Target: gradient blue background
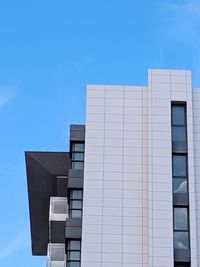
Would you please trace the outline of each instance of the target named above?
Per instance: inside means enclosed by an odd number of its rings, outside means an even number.
[[[199,1],[191,0],[84,0],[1,0],[0,5],[0,266],[6,267],[45,266],[46,257],[32,257],[31,252],[26,178],[24,156],[24,150],[59,151],[66,151],[68,147],[69,123],[85,123],[85,92],[86,84],[118,84],[145,85],[147,81],[147,68],[156,68],[191,69],[193,73],[193,86],[200,86],[200,6]]]

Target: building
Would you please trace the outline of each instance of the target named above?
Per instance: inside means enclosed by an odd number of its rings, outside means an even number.
[[[55,267],[193,267],[200,267],[200,89],[192,89],[191,72],[184,70],[152,70],[148,72],[148,86],[123,86],[89,85],[87,91],[86,132],[84,126],[72,125],[70,131],[70,153],[50,153],[26,152],[32,244],[33,255],[48,255],[48,267]]]

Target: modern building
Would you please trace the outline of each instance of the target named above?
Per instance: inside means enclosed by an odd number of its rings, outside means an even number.
[[[26,159],[30,214],[32,245],[33,255],[48,255],[48,267],[187,267],[200,267],[200,89],[192,89],[191,72],[184,70],[157,70],[153,69],[148,71],[148,84],[144,86],[128,86],[88,85],[87,90],[87,101],[86,126],[72,125],[70,131],[70,152],[26,152]]]

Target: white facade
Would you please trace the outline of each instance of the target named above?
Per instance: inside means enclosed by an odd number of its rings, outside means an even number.
[[[82,244],[81,267],[174,267],[173,222],[172,164],[171,115],[171,101],[183,101],[187,103],[188,166],[189,175],[190,239],[191,267],[197,267],[200,262],[200,120],[200,90],[191,88],[191,71],[161,70],[150,70],[148,74],[148,85],[143,87],[129,86],[122,86],[90,85],[87,89],[87,107],[85,153],[84,188],[83,209]]]

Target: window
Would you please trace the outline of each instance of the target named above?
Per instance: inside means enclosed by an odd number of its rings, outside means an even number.
[[[175,267],[190,267],[190,244],[189,222],[188,187],[188,160],[187,131],[186,108],[186,103],[178,102],[176,103],[172,103],[172,114],[171,118],[172,128],[172,163],[173,185],[173,208],[174,242],[174,247],[175,251],[174,255]]]
[[[185,104],[176,104],[172,105],[172,125],[175,126],[175,125],[178,126],[185,126],[186,122],[186,115]]]
[[[172,149],[174,153],[186,153],[187,151],[187,136],[186,117],[186,105],[184,104],[173,104],[172,107]]]
[[[187,208],[177,207],[175,207],[174,210],[174,230],[186,230],[187,232],[188,228],[188,212]]]
[[[81,241],[78,239],[68,239],[66,245],[66,253],[67,263],[67,267],[80,267],[81,265]]]
[[[188,232],[182,232],[176,231],[178,232],[174,232],[174,248],[177,249],[182,249],[186,250],[189,249],[189,236]]]
[[[72,152],[71,156],[72,160],[72,169],[79,170],[83,170],[84,168],[84,143],[73,143],[72,146]]]
[[[186,142],[186,131],[185,127],[181,127],[173,126],[172,129],[172,138],[174,142]]]
[[[70,218],[81,218],[82,216],[82,206],[83,194],[82,190],[70,190],[69,195],[69,214]]]
[[[181,178],[173,178],[173,193],[176,194],[187,194],[188,190],[187,189],[188,185],[187,187],[187,179]]]
[[[189,249],[189,241],[188,216],[188,208],[186,207],[174,207],[174,248],[177,249],[185,249],[185,250]]]
[[[187,175],[187,159],[186,155],[178,155],[174,154],[173,157],[173,177],[186,177]]]

